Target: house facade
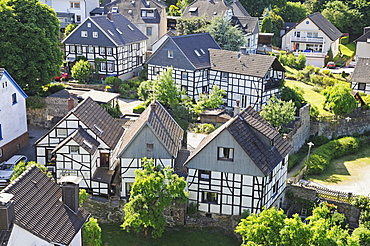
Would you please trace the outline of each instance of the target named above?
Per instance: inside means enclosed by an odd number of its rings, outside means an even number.
[[[329,50],[331,50],[334,58],[338,54],[339,50],[340,39],[343,35],[342,32],[326,19],[321,13],[317,12],[308,16],[294,26],[289,29],[282,37],[282,49],[288,51],[293,51],[297,55],[303,53],[309,58],[311,57],[319,59],[323,64],[323,60]]]
[[[363,35],[362,35],[354,41],[356,44],[356,56],[355,54],[356,60],[360,57],[366,58],[370,58],[370,27],[366,27],[365,26]]]
[[[89,17],[75,29],[62,42],[65,48],[65,56],[70,70],[79,57],[86,57],[89,62],[94,66],[98,66],[100,76],[104,78],[107,76],[116,76],[124,80],[131,78],[139,72],[145,59],[146,45],[147,37],[133,24],[121,14],[110,14],[102,16],[95,16]]]
[[[90,98],[87,98],[73,109],[41,138],[35,142],[36,156],[36,161],[47,166],[54,174],[57,179],[72,175],[83,178],[79,187],[86,189],[91,193],[95,195],[113,196],[117,185],[114,181],[115,175],[119,175],[119,162],[116,158],[119,152],[122,141],[124,130],[105,110]]]
[[[146,62],[148,66],[148,79],[153,80],[157,79],[158,74],[169,67],[173,67],[173,77],[176,83],[181,89],[186,91],[188,96],[197,100],[198,95],[202,93],[208,93],[209,89],[208,76],[210,67],[209,48],[220,49],[219,45],[214,40],[209,33],[201,33],[189,35],[168,37]]]
[[[147,42],[147,49],[151,52],[153,43],[155,42],[167,32],[167,21],[166,6],[163,2],[154,0],[116,0],[118,1],[113,1],[104,6],[105,12],[108,13],[109,11],[113,13],[117,12],[122,14],[130,21],[143,33],[148,37]]]
[[[0,192],[0,244],[3,245],[58,245],[83,246],[82,233],[82,227],[89,217],[88,213],[78,205],[78,179],[69,179],[68,182],[63,184],[63,188],[59,187],[56,183],[48,177],[34,165],[33,165],[10,185]]]
[[[288,156],[292,146],[280,136],[278,132],[270,125],[251,107],[247,108],[202,140],[202,141],[184,164],[188,169],[188,175],[187,179],[189,195],[189,203],[199,204],[199,210],[207,214],[240,215],[245,209],[252,213],[259,213],[263,207],[269,208],[273,206],[280,207],[283,201],[286,184],[287,166]]]
[[[146,157],[150,159],[154,159],[156,165],[167,166],[175,169],[175,162],[179,152],[184,132],[181,128],[167,111],[158,101],[154,101],[126,131],[124,137],[121,150],[118,156],[121,161],[121,174],[122,182],[121,197],[128,198],[131,187],[135,180],[135,175],[134,171],[137,169],[142,169],[142,158]]]
[[[256,54],[257,52],[258,45],[259,29],[259,22],[258,17],[244,16],[232,16],[231,20],[233,24],[241,29],[244,35],[245,39],[245,43],[243,47],[241,47],[241,51],[244,53],[249,53]]]
[[[369,76],[370,70],[370,57],[367,58],[363,57],[358,57],[356,66],[353,73],[352,74],[350,79],[351,85],[352,90],[356,92],[360,92],[368,94],[370,94],[370,80]]]
[[[16,153],[20,149],[26,146],[28,142],[27,115],[26,114],[26,100],[27,96],[11,76],[4,68],[0,68],[0,163],[8,159]]]

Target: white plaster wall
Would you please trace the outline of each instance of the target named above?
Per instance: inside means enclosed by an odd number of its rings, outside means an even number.
[[[40,0],[41,3],[47,4],[54,9],[55,12],[70,13],[75,13],[75,15],[81,15],[81,22],[85,20],[89,15],[89,12],[97,7],[99,7],[99,1],[97,0],[87,0],[83,1],[73,0],[73,2],[80,2],[80,9],[70,8],[70,0],[48,0],[50,1],[44,0]]]
[[[0,122],[2,133],[2,140],[0,140],[0,147],[10,142],[16,138],[27,132],[27,126],[26,105],[25,98],[16,88],[10,81],[4,73],[0,81]],[[16,92],[17,103],[13,104],[12,101],[12,94]]]
[[[46,241],[41,239],[15,224],[14,224],[12,232],[9,239],[8,245],[13,246],[11,245],[18,246],[24,245],[41,246],[51,246],[49,245],[51,244]]]
[[[81,231],[83,230],[80,230],[75,236],[69,245],[70,246],[79,246],[83,245],[82,242],[82,235]]]
[[[370,43],[366,42],[357,42],[356,47],[356,60],[357,58],[358,57],[370,58]]]

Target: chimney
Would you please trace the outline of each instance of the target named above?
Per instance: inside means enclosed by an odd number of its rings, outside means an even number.
[[[367,33],[370,29],[370,26],[366,27],[364,27],[364,33],[363,34]]]
[[[234,117],[240,113],[240,106],[239,105],[240,101],[238,100],[236,100],[236,105],[234,106],[234,110],[233,115]]]
[[[0,193],[0,230],[9,230],[13,223],[15,217],[14,206],[14,202],[10,199],[12,199],[14,195],[7,193]]]
[[[59,181],[62,185],[62,200],[66,206],[68,206],[73,212],[77,213],[79,206],[79,184],[82,179],[81,177],[71,176],[63,176]]]
[[[108,20],[112,21],[112,13],[110,12],[108,12],[107,16]]]
[[[69,111],[74,108],[74,104],[73,93],[71,93],[69,94],[68,105],[68,111]]]
[[[157,105],[154,101],[151,105],[151,108],[153,112],[156,112],[156,109]]]

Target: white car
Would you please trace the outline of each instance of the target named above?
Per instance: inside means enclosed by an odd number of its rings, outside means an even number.
[[[27,157],[23,155],[15,155],[8,160],[2,163],[0,169],[0,179],[9,181],[14,172],[13,169],[15,165],[22,161],[27,162]]]

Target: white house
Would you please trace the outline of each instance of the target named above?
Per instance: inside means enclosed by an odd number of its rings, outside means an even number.
[[[40,0],[41,3],[46,4],[52,8],[57,14],[57,18],[59,19],[61,28],[65,28],[68,24],[72,23],[76,23],[78,24],[85,20],[89,15],[90,17],[90,12],[99,6],[99,0],[86,0],[82,1],[76,0],[71,1],[69,0]]]
[[[284,191],[286,187],[287,163],[289,153],[293,147],[251,107],[247,108],[203,139],[199,145],[190,156],[184,165],[189,169],[187,179],[189,195],[189,203],[199,204],[199,210],[208,214],[240,215],[245,209],[252,213],[259,213],[263,207],[269,208],[273,206],[280,207],[284,198]]]
[[[312,64],[320,67],[324,64],[324,59],[328,51],[331,50],[334,58],[338,54],[339,50],[340,39],[343,35],[342,32],[326,19],[321,13],[317,12],[308,16],[287,31],[282,37],[282,49],[288,51],[293,51],[297,55],[301,53],[306,55],[308,64]]]
[[[78,181],[80,180],[75,177],[70,177],[63,182],[63,188],[59,187],[56,183],[48,177],[34,165],[27,170],[17,179],[0,192],[0,245],[8,246],[29,245],[36,246],[57,245],[82,246],[82,227],[89,217],[89,213],[79,206],[78,201]]]
[[[16,153],[20,149],[27,145],[28,141],[27,119],[26,110],[26,100],[27,96],[11,76],[4,68],[0,68],[0,163],[6,160]]]
[[[256,54],[257,52],[258,45],[259,31],[259,22],[258,17],[246,16],[233,16],[231,20],[234,25],[241,29],[244,35],[245,39],[245,43],[243,47],[241,47],[241,51],[244,53],[249,53]]]

